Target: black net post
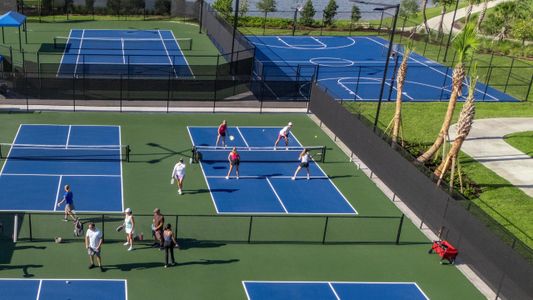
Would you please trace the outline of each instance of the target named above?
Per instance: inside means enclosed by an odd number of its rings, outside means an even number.
[[[28,213],[28,221],[29,233],[29,237],[30,241],[33,241],[32,228],[32,222],[31,213]]]
[[[395,243],[397,245],[399,245],[400,241],[401,234],[403,225],[403,223],[405,215],[403,214],[402,213],[398,227]]]
[[[102,232],[101,230],[102,234],[102,239],[106,238],[105,237],[105,216],[103,213],[101,216],[101,224]]]
[[[248,232],[247,243],[250,244],[251,242],[252,231],[253,223],[253,216],[250,216],[249,219],[249,228]]]
[[[203,10],[204,4],[203,0],[200,0],[200,4],[198,5],[200,5],[199,18],[199,31],[200,35],[202,33],[203,17]]]
[[[175,223],[174,234],[177,241],[178,238],[178,221],[179,223],[178,215],[176,215],[175,218]]]

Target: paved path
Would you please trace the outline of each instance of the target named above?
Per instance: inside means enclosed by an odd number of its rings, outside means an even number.
[[[445,14],[443,22],[443,31],[448,34],[452,25],[454,11],[454,7],[452,6],[449,10],[449,12]],[[428,19],[428,25],[432,30],[438,31],[439,23],[441,15]],[[466,16],[467,7],[457,9],[457,14],[455,20],[461,19]],[[488,3],[488,8],[491,8],[503,2],[514,1],[512,0],[493,0]],[[483,9],[483,3],[473,6],[472,14],[479,12]],[[454,29],[454,33],[458,31],[455,27]]]
[[[505,142],[503,136],[516,132],[533,131],[533,118],[498,118],[496,119],[485,119],[475,120],[473,127],[467,139],[464,143],[461,150],[487,167],[523,191],[532,198],[533,196],[533,159]],[[450,137],[453,141],[456,131],[455,124],[450,129]]]

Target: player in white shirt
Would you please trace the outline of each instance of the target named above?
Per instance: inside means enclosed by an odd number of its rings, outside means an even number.
[[[292,122],[289,122],[287,126],[283,127],[280,131],[277,139],[274,146],[274,148],[275,150],[280,140],[283,138],[285,142],[285,144],[287,147],[289,143],[289,139],[290,131],[291,130],[293,125]]]
[[[183,162],[184,161],[181,157],[174,167],[171,175],[174,180],[175,180],[178,187],[178,194],[182,196],[183,181],[185,176],[185,172],[186,166]]]
[[[306,168],[307,172],[307,180],[311,179],[310,178],[309,162],[312,158],[310,154],[308,149],[304,149],[300,154],[299,157],[300,163],[291,179],[294,180],[295,180],[298,173],[302,168]]]

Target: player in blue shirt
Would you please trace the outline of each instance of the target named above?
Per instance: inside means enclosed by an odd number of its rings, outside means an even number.
[[[63,202],[67,203],[65,205],[65,210],[64,221],[66,222],[68,221],[67,217],[69,214],[74,221],[78,218],[77,217],[74,212],[73,195],[73,194],[71,190],[70,185],[65,185],[64,190],[65,188],[65,192],[61,201],[57,203],[57,207],[61,207],[60,206]]]

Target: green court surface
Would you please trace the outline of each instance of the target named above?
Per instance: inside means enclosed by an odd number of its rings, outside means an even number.
[[[61,222],[62,213],[51,216],[32,215],[34,242],[28,241],[28,217],[22,217],[21,240],[15,244],[9,242],[9,232],[3,232],[0,241],[0,278],[113,278],[128,279],[128,299],[145,299],[157,297],[192,299],[246,299],[241,280],[378,281],[416,282],[431,299],[482,299],[483,297],[454,266],[439,264],[439,256],[427,254],[431,244],[409,220],[405,219],[399,246],[394,243],[398,221],[377,221],[373,219],[349,222],[333,221],[328,229],[328,241],[347,240],[359,242],[355,244],[325,244],[304,242],[322,240],[321,225],[307,217],[302,219],[264,219],[254,225],[255,244],[208,241],[217,238],[242,240],[248,233],[248,221],[236,222],[229,220],[221,222],[208,219],[180,220],[179,240],[183,250],[176,251],[177,266],[163,269],[164,253],[150,247],[149,226],[153,209],[158,206],[164,215],[190,214],[213,215],[215,210],[199,165],[187,165],[185,195],[177,197],[175,188],[168,183],[175,160],[180,157],[188,158],[192,147],[186,126],[216,126],[225,118],[231,126],[281,126],[291,121],[295,124],[293,131],[303,145],[326,145],[328,149],[325,163],[320,165],[362,217],[377,216],[398,218],[402,214],[362,172],[358,170],[323,131],[304,114],[210,114],[178,114],[44,113],[0,113],[0,142],[11,142],[20,124],[85,124],[120,125],[122,129],[122,143],[132,145],[131,161],[123,164],[125,206],[133,209],[134,214],[148,215],[137,218],[137,232],[143,232],[148,239],[135,245],[135,250],[129,253],[122,244],[122,235],[113,230],[120,221],[120,214],[113,219],[106,217],[105,231],[107,242],[103,247],[103,262],[107,269],[105,273],[87,269],[88,259],[81,239],[72,237],[72,224]],[[59,235],[69,239],[63,244],[53,244],[53,237]],[[285,243],[257,243],[281,239]],[[101,228],[98,216],[91,216]],[[174,218],[167,219],[174,227]],[[87,221],[89,216],[81,216]]]

